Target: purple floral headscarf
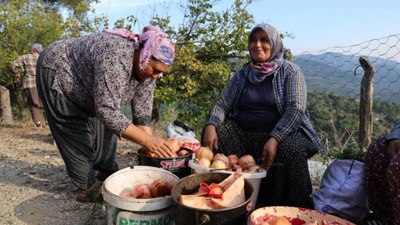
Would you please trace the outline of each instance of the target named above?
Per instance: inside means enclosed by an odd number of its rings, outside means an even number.
[[[150,25],[143,28],[142,34],[134,34],[125,29],[119,29],[113,30],[105,29],[104,32],[113,34],[127,38],[133,41],[135,46],[138,50],[142,45],[142,49],[140,55],[140,60],[139,65],[142,70],[147,68],[148,63],[151,57],[153,57],[159,61],[169,66],[171,65],[174,59],[175,55],[175,45],[169,38],[168,40],[168,35],[161,31],[161,29],[157,26]]]
[[[271,56],[266,62],[258,63],[251,61],[252,70],[249,75],[249,79],[252,83],[257,84],[261,82],[268,76],[273,74],[280,68],[283,63],[283,56],[284,50],[282,40],[279,33],[276,28],[266,23],[262,23],[254,27],[251,31],[249,35],[248,44],[250,44],[250,41],[255,31],[261,29],[267,33],[270,42],[271,48]]]

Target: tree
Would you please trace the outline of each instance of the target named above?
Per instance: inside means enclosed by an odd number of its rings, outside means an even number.
[[[73,0],[59,0],[61,1],[51,0],[44,1],[38,0],[34,1],[28,0],[4,0],[0,2],[0,38],[2,41],[0,51],[0,84],[9,89],[13,106],[18,106],[19,115],[24,106],[23,102],[21,102],[20,93],[20,84],[17,83],[13,75],[9,69],[9,63],[20,55],[29,53],[32,43],[41,43],[44,47],[63,37],[75,37],[87,32],[95,31],[99,25],[106,21],[101,18],[96,18],[91,20],[87,19],[87,13],[90,8],[90,3],[96,0],[83,0],[79,1]],[[61,11],[68,12],[69,16],[64,20]]]
[[[193,126],[199,131],[211,106],[224,88],[233,71],[240,67],[247,58],[247,40],[248,32],[254,24],[253,16],[246,11],[247,5],[251,3],[251,0],[235,0],[233,4],[227,9],[220,11],[213,11],[215,5],[220,1],[202,0],[188,0],[186,5],[180,5],[185,12],[182,23],[177,29],[169,24],[169,18],[161,18],[157,16],[153,18],[152,22],[163,28],[176,42],[177,48],[176,59],[167,76],[160,80],[155,95],[155,106],[162,104],[168,105],[172,104],[176,105],[179,113],[179,118],[187,122]]]
[[[10,90],[10,96],[15,106],[18,106],[18,111],[20,116],[24,108],[24,104],[20,99],[20,84],[16,82],[14,75],[9,69],[9,63],[20,55],[28,53],[31,45],[36,42],[41,43],[45,45],[57,38],[59,38],[63,31],[63,28],[57,25],[61,22],[61,18],[53,10],[35,2],[27,1],[2,1],[0,5],[0,37],[2,41],[0,51],[0,85],[2,85]]]

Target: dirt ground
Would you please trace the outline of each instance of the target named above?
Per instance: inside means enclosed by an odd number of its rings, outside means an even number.
[[[94,224],[98,225],[107,224],[106,210],[104,205],[97,203],[80,203],[76,201],[77,188],[71,182],[66,172],[64,164],[54,143],[48,128],[38,128],[22,124],[8,125],[0,124],[0,224],[9,225],[21,225],[26,224],[39,225],[53,225],[58,224],[69,225]],[[120,140],[118,144],[117,155],[117,160],[121,168],[125,168],[131,164],[136,164],[135,157],[138,146],[126,140]]]
[[[0,124],[0,225],[53,225],[57,224],[68,225],[107,225],[106,210],[105,204],[95,203],[80,203],[75,200],[78,190],[71,182],[66,172],[64,164],[56,147],[53,143],[52,137],[48,128],[36,128],[32,126],[22,124],[8,125]],[[137,164],[136,153],[139,146],[125,140],[119,140],[117,151],[117,160],[121,168]],[[319,162],[310,161],[309,166],[312,179],[315,187],[319,187],[319,182],[326,167]]]

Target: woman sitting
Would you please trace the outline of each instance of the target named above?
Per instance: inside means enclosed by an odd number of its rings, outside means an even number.
[[[375,216],[388,225],[400,224],[400,145],[400,121],[396,123],[396,124],[389,135],[383,135],[377,138],[368,148],[367,156],[365,162],[367,166],[367,188],[369,205]]]
[[[262,181],[258,199],[259,206],[272,205],[282,205],[312,208],[311,195],[312,189],[307,160],[318,152],[325,153],[322,145],[309,120],[306,108],[306,100],[307,90],[302,70],[295,64],[283,59],[284,49],[280,35],[274,27],[268,24],[260,24],[253,28],[248,38],[248,48],[251,59],[242,69],[233,75],[222,95],[210,110],[205,126],[202,140],[202,144],[227,155],[234,154],[241,156],[249,153],[268,170],[267,177]]]

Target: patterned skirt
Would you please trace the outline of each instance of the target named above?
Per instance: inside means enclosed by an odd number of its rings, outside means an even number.
[[[387,136],[388,135],[382,135],[373,141],[368,148],[367,156],[365,162],[367,166],[367,187],[369,203],[370,208],[377,217],[388,225],[400,225],[400,153],[396,153],[392,159],[387,153],[388,149],[384,142]]]
[[[278,152],[275,161],[279,165],[271,167],[267,173],[267,177],[262,180],[257,201],[258,207],[269,206],[292,206],[308,208],[313,208],[311,198],[312,188],[310,175],[309,173],[307,160],[312,156],[318,152],[318,151],[308,136],[300,129],[293,133],[283,140],[279,145]],[[246,154],[252,155],[256,161],[260,161],[263,147],[266,142],[269,138],[270,131],[266,132],[255,132],[241,129],[233,120],[227,120],[217,129],[218,141],[219,145],[218,150],[226,155],[235,154],[240,157]]]

